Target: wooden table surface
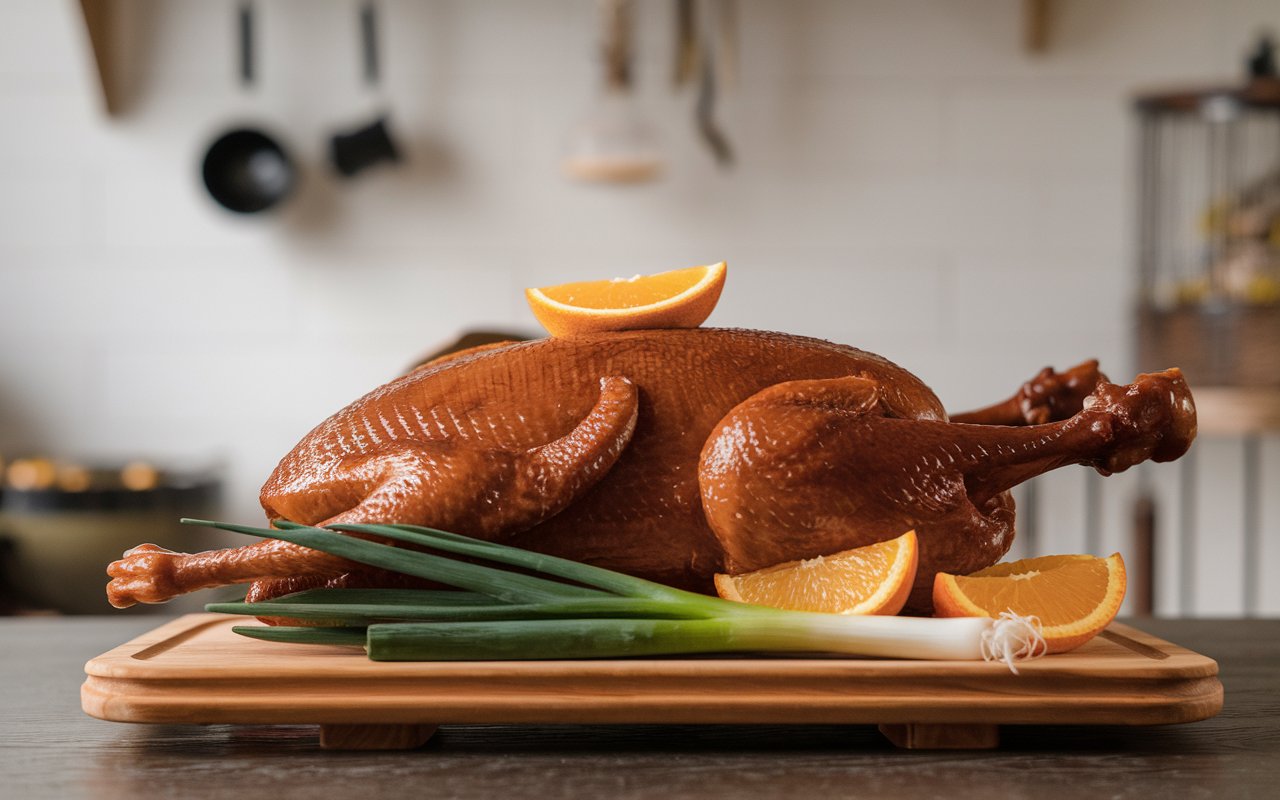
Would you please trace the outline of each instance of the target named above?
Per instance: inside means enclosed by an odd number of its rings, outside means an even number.
[[[81,713],[79,695],[84,661],[157,625],[159,619],[129,618],[0,619],[0,796],[27,799],[176,797],[181,798],[376,798],[414,795],[429,800],[448,798],[700,798],[936,797],[941,798],[1043,797],[1100,798],[1280,797],[1280,620],[1204,621],[1143,620],[1135,626],[1219,660],[1226,697],[1222,714],[1204,722],[1153,728],[1046,726],[1004,727],[1000,750],[919,752],[894,749],[873,726],[445,726],[422,750],[385,753],[319,751],[316,727],[126,725],[92,719]]]

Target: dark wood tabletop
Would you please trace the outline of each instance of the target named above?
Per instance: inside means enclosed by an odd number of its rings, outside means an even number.
[[[1005,726],[998,750],[922,752],[895,749],[871,726],[446,726],[421,750],[401,752],[321,752],[316,727],[128,725],[91,719],[80,711],[79,691],[85,661],[157,625],[158,618],[0,619],[0,796],[18,798],[293,798],[376,798],[414,795],[429,800],[448,798],[738,798],[936,797],[941,798],[1045,797],[1100,798],[1280,797],[1280,620],[1203,621],[1141,620],[1130,624],[1218,660],[1225,689],[1224,711],[1207,721],[1166,727],[1056,726]]]

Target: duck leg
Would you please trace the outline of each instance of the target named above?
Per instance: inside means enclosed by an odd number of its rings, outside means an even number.
[[[263,505],[270,519],[283,518],[310,524],[394,522],[427,525],[494,540],[532,526],[564,509],[608,472],[629,442],[637,419],[638,401],[636,387],[623,377],[602,379],[599,399],[589,414],[567,435],[544,445],[520,452],[480,447],[468,442],[397,440],[346,458],[322,474],[291,476],[264,491]],[[242,547],[189,554],[172,552],[149,544],[134,548],[109,566],[108,600],[116,607],[162,602],[192,590],[234,583],[286,579],[307,583],[305,576],[335,576],[367,569],[346,560],[274,539]]]
[[[860,377],[788,382],[764,390],[733,409],[717,427],[703,449],[699,474],[704,513],[724,552],[727,569],[740,572],[857,547],[916,530],[920,544],[920,566],[909,609],[926,610],[934,573],[941,571],[967,573],[995,563],[1012,545],[1015,510],[1007,489],[1038,474],[1071,463],[1090,465],[1106,476],[1147,459],[1166,462],[1183,454],[1195,436],[1195,409],[1186,385],[1177,369],[1139,377],[1128,387],[1100,381],[1073,417],[1059,422],[1013,427],[903,419],[889,416],[875,381]]]
[[[1098,360],[1089,360],[1058,374],[1049,366],[1023,384],[1013,396],[997,404],[965,413],[950,415],[950,421],[960,423],[1013,426],[1040,424],[1067,419],[1080,411],[1084,401],[1099,383],[1108,379],[1098,369]]]

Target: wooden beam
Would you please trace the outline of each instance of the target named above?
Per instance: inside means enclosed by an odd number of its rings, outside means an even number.
[[[1023,16],[1024,50],[1029,53],[1043,53],[1048,49],[1049,29],[1050,0],[1023,0]]]
[[[116,61],[117,55],[114,32],[118,11],[117,0],[80,0],[80,7],[93,56],[104,109],[109,116],[118,115],[121,109]]]

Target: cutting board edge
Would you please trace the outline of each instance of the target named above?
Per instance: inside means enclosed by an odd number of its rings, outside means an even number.
[[[1190,722],[1211,717],[1222,708],[1223,692],[1213,660],[1121,624],[1114,630],[1166,655],[1135,675],[1094,675],[1090,684],[1075,670],[1044,670],[1054,658],[1071,663],[1065,655],[1027,665],[1019,676],[985,665],[850,660],[732,659],[509,662],[411,666],[428,672],[381,672],[377,677],[312,675],[303,681],[277,675],[268,680],[233,670],[187,670],[168,670],[166,677],[156,677],[155,664],[135,658],[139,653],[165,654],[227,619],[217,615],[190,615],[169,622],[88,662],[81,695],[84,712],[101,719],[126,722],[222,724],[681,723],[784,723],[1095,724],[1150,725]],[[288,681],[293,691],[280,691],[280,680]],[[359,685],[358,702],[352,701],[354,687]],[[372,663],[359,659],[360,671]]]
[[[684,694],[654,695],[638,698],[583,695],[568,701],[561,697],[532,698],[526,695],[452,695],[445,703],[442,698],[407,695],[361,696],[358,704],[339,698],[280,698],[276,705],[225,701],[225,695],[200,696],[181,691],[131,694],[112,682],[89,679],[82,687],[82,708],[92,717],[115,722],[178,724],[619,724],[867,724],[912,723],[949,724],[1160,725],[1192,722],[1210,718],[1221,710],[1224,692],[1218,679],[1203,679],[1185,687],[1175,700],[1159,696],[1120,700],[1102,695],[1084,699],[1078,696],[1023,698],[1021,703],[985,701],[979,697],[963,702],[940,703],[926,695],[908,700],[864,697],[848,703],[833,695],[733,703],[697,701]]]

